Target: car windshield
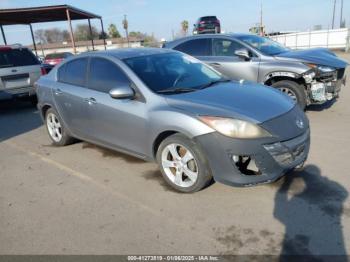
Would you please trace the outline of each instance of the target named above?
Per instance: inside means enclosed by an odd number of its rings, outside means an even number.
[[[288,49],[280,44],[267,38],[262,37],[254,35],[245,35],[243,36],[239,36],[238,39],[242,41],[256,49],[267,55],[276,55],[288,51]]]
[[[221,74],[215,71],[196,59],[184,54],[178,53],[167,53],[165,54],[160,54],[123,59],[124,61],[147,86],[153,91],[157,93],[170,94],[175,93],[195,91],[207,87],[211,86],[217,82],[226,81]]]

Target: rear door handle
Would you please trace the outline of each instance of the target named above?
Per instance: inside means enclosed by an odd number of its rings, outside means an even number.
[[[215,67],[219,67],[222,65],[219,63],[210,63],[210,65]]]
[[[91,97],[89,98],[85,98],[85,102],[86,102],[90,105],[96,104],[97,102],[95,98]]]
[[[62,90],[58,89],[54,89],[56,90],[54,91],[55,95],[62,95],[63,94]]]

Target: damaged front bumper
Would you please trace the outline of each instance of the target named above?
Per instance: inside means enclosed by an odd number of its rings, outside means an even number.
[[[260,184],[271,183],[295,168],[304,164],[308,155],[310,144],[310,133],[308,129],[304,134],[288,141],[278,141],[266,144],[262,141],[249,141],[246,146],[240,141],[226,137],[216,132],[204,135],[196,138],[207,156],[212,173],[215,181],[232,186],[252,186]]]
[[[308,88],[309,100],[309,104],[321,104],[339,97],[340,92],[342,87],[346,85],[346,77],[344,74],[345,69],[340,69],[330,73],[324,74],[320,74],[316,75],[315,79],[309,83]]]
[[[273,134],[279,133],[282,135],[268,138],[252,139],[236,139],[225,136],[217,132],[206,134],[195,138],[196,142],[200,145],[206,156],[208,161],[215,181],[234,186],[251,186],[273,182],[283,175],[297,167],[303,165],[307,158],[310,146],[310,134],[307,117],[302,119],[305,125],[302,129],[292,124],[300,115],[299,109],[295,108],[286,114],[261,124],[261,126],[268,130]]]

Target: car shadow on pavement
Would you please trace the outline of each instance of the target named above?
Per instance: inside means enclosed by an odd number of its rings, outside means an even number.
[[[12,100],[7,100],[3,101],[0,101],[0,142],[16,136],[30,131],[37,128],[42,125],[42,122],[38,111],[35,105],[29,102]]]
[[[285,226],[285,235],[282,243],[281,256],[281,261],[287,261],[290,257],[284,255],[306,255],[308,259],[323,261],[319,255],[342,255],[342,257],[337,257],[335,261],[347,261],[345,244],[342,230],[341,219],[344,212],[343,204],[348,196],[348,191],[340,184],[322,175],[320,169],[316,166],[310,165],[305,167],[304,171],[297,172],[286,176],[283,180],[279,181],[280,187],[276,193],[275,200],[274,216]],[[344,214],[348,215],[349,211]]]

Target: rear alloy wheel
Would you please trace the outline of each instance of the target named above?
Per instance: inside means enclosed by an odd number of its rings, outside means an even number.
[[[295,82],[288,80],[284,80],[276,82],[271,86],[277,89],[287,95],[297,103],[298,103],[302,110],[304,110],[306,106],[306,96],[304,91],[304,87]]]
[[[54,109],[51,108],[47,110],[45,117],[45,121],[47,130],[52,141],[54,145],[58,146],[62,146],[67,145],[73,142],[74,140],[73,138],[68,135],[66,130],[59,116]]]
[[[176,134],[169,137],[162,142],[157,153],[157,159],[164,178],[169,185],[179,191],[189,193],[198,191],[207,185],[211,180],[211,176],[207,162],[197,145],[191,140],[179,134]]]

